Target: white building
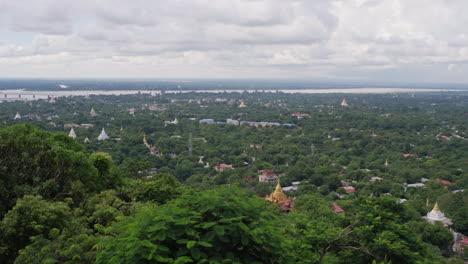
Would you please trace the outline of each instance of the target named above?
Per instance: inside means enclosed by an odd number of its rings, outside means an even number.
[[[297,191],[299,186],[300,182],[292,182],[292,186],[283,187],[282,190],[288,192],[293,191]]]
[[[74,139],[77,137],[75,132],[73,128],[73,126],[70,131],[68,136],[73,138]]]
[[[101,140],[105,140],[109,139],[109,137],[105,131],[105,129],[103,128],[100,134],[97,139],[101,141]]]
[[[348,107],[349,106],[347,102],[346,98],[343,98],[342,103],[341,101],[341,106],[344,107]]]
[[[90,112],[90,115],[94,117],[95,116],[97,116],[97,114],[95,110],[94,109],[93,107]]]

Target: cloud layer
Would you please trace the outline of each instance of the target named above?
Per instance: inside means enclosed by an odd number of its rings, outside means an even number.
[[[157,0],[102,0],[98,1],[30,0],[16,1],[0,0],[0,77],[39,77],[52,78],[75,77],[131,77],[248,78],[252,77],[275,78],[344,78],[370,80],[407,81],[434,82],[468,82],[468,30],[467,26],[468,18],[463,11],[468,9],[468,2],[464,0],[439,1],[427,0],[257,0]]]

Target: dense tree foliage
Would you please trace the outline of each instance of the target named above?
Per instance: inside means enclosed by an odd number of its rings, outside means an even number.
[[[461,263],[451,252],[453,234],[440,224],[431,225],[422,219],[438,199],[441,210],[454,221],[454,229],[466,235],[468,231],[468,206],[466,189],[468,185],[467,102],[467,94],[416,94],[348,95],[349,108],[338,107],[342,95],[308,95],[261,93],[183,93],[160,96],[141,95],[58,98],[54,104],[44,101],[0,103],[0,159],[0,263],[9,263],[309,263]],[[287,215],[258,197],[271,193],[275,184],[258,182],[258,170],[273,170],[280,175],[283,187],[300,180],[299,190],[287,193],[296,201],[293,211]],[[259,127],[219,123],[209,124],[198,122],[204,118],[292,123],[296,126]],[[110,137],[102,142],[95,139],[104,126]],[[234,169],[216,170],[215,165],[229,163]],[[345,210],[338,215],[332,208],[333,201]],[[77,139],[65,136],[73,125]],[[152,155],[144,139],[159,152]],[[16,112],[22,113],[22,120],[12,120]],[[425,187],[411,187],[411,183],[423,183]],[[96,109],[97,117],[89,114],[90,108]],[[248,107],[238,107],[242,100]],[[292,115],[297,111],[306,115]],[[442,183],[435,179],[450,181]]]
[[[288,253],[282,246],[282,228],[274,225],[275,221],[279,216],[270,210],[266,202],[256,198],[250,198],[235,189],[222,188],[216,191],[208,191],[201,193],[186,192],[179,198],[161,207],[151,206],[142,207],[133,217],[121,219],[112,229],[113,235],[102,242],[103,250],[98,254],[97,263],[147,263],[151,261],[162,263],[287,263],[287,259],[283,259]]]
[[[72,139],[62,134],[54,134],[40,130],[29,125],[25,124],[10,127],[0,130],[0,182],[0,216],[13,206],[17,198],[27,194],[41,195],[50,199],[58,199],[71,196],[81,188],[88,192],[101,191],[113,183],[108,178],[109,169],[112,164],[110,157],[99,153],[90,155],[85,152],[83,146]]]

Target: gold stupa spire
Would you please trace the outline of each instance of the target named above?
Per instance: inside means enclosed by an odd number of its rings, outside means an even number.
[[[266,200],[271,201],[269,202],[275,203],[282,204],[291,202],[291,199],[285,194],[283,192],[280,182],[279,178],[275,189],[275,190],[271,195],[267,195]]]
[[[438,206],[438,201],[436,201],[436,202],[433,209],[435,211],[440,211],[439,204]]]
[[[280,184],[280,180],[279,177],[277,183],[274,193],[283,193],[282,188]]]

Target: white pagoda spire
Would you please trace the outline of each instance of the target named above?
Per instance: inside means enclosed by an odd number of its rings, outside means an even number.
[[[97,114],[95,110],[94,109],[93,107],[90,112],[90,115],[94,117],[95,116],[97,116]]]
[[[85,137],[84,142],[85,143],[89,143],[90,141],[88,137]]]
[[[389,165],[389,163],[387,159],[384,164],[387,168]]]
[[[199,156],[199,159],[198,163],[200,164],[204,164],[203,160],[204,156]]]
[[[74,139],[77,137],[73,127],[72,127],[70,131],[68,136],[73,138]]]
[[[349,107],[348,103],[347,102],[346,97],[344,97],[341,103],[341,106],[344,107]]]
[[[21,114],[20,116],[19,112],[17,112],[14,118],[14,120],[21,119]]]
[[[104,128],[103,128],[100,134],[97,139],[101,141],[101,140],[105,140],[109,139],[109,137],[106,132]]]
[[[433,209],[423,218],[427,219],[425,220],[433,224],[436,222],[441,222],[445,225],[443,226],[449,226],[453,225],[452,220],[448,218],[441,212],[437,201],[436,202]]]

